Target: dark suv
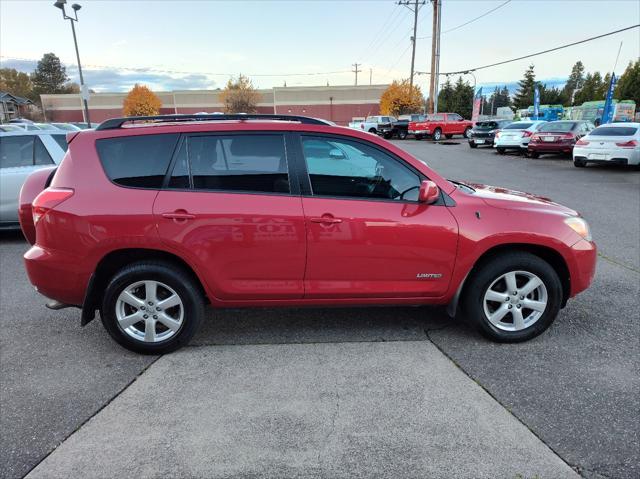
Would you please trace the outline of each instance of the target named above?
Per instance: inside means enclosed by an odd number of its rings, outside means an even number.
[[[24,255],[28,275],[38,292],[54,300],[49,307],[82,307],[82,324],[88,324],[99,310],[105,329],[123,346],[144,353],[163,353],[178,348],[191,338],[204,316],[204,307],[250,307],[447,304],[453,316],[459,308],[486,336],[499,341],[524,341],[545,331],[569,298],[588,287],[594,274],[596,254],[587,223],[576,212],[544,198],[500,188],[449,181],[400,148],[367,132],[330,125],[321,120],[291,116],[247,115],[178,115],[162,117],[139,117],[108,120],[93,130],[67,133],[69,148],[59,168],[33,172],[21,190],[20,219],[25,235],[33,245]]]
[[[500,129],[513,122],[512,120],[485,120],[476,122],[470,133],[468,140],[469,146],[472,148],[476,148],[479,146],[487,146],[492,147],[494,142],[495,135]]]

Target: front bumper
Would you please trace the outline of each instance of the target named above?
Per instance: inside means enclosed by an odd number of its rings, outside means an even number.
[[[597,247],[594,242],[582,239],[571,247],[571,257],[568,262],[569,264],[571,283],[570,292],[570,298],[585,290],[592,284],[596,272],[597,252]]]

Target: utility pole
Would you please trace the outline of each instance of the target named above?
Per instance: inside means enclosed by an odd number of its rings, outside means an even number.
[[[370,68],[370,87],[372,84],[372,68]]]
[[[433,4],[432,35],[431,69],[429,95],[428,113],[435,113],[437,110],[438,81],[439,71],[440,41],[440,27],[441,5],[441,0],[431,0]]]
[[[410,76],[410,87],[413,87],[414,68],[415,62],[415,57],[416,45],[417,31],[418,13],[421,6],[425,4],[425,0],[399,0],[397,5],[402,5],[406,7],[414,13],[413,37],[411,37],[412,45],[412,54]]]
[[[363,64],[355,63],[351,65],[355,68],[351,71],[355,73],[355,86],[359,85],[358,84],[358,73],[362,71],[363,70],[357,68]]]

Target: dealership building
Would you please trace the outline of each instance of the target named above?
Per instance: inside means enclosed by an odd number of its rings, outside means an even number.
[[[344,126],[355,117],[362,117],[379,114],[380,97],[388,85],[367,85],[365,86],[322,86],[300,87],[278,87],[258,90],[260,97],[257,107],[258,113],[302,115],[330,120]],[[201,112],[213,113],[223,111],[224,106],[220,99],[221,90],[182,90],[184,91],[156,92],[162,103],[160,114],[191,114]],[[83,122],[83,103],[80,94],[55,94],[53,95],[41,95],[42,104],[46,120],[50,122]],[[128,93],[91,93],[88,101],[91,123],[97,123],[109,118],[122,116],[123,101]]]

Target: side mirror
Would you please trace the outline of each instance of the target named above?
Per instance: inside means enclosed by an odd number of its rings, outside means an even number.
[[[343,159],[345,158],[344,154],[338,149],[336,148],[329,150],[329,157],[332,159]]]
[[[419,193],[419,201],[428,204],[432,204],[436,202],[439,198],[440,194],[439,189],[436,184],[432,181],[428,180],[423,180],[420,186]]]

